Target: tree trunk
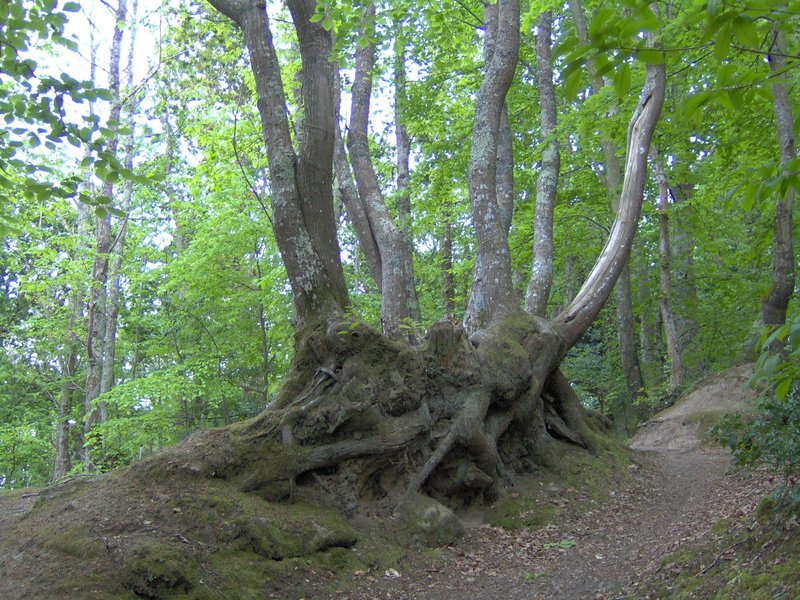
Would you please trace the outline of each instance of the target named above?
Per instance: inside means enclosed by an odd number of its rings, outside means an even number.
[[[762,305],[762,315],[765,326],[778,326],[785,323],[787,306],[794,290],[795,280],[792,207],[795,188],[789,186],[784,197],[776,202],[774,222],[774,244],[775,248],[772,281],[772,286]],[[785,176],[789,174],[790,164],[797,156],[794,133],[794,123],[787,82],[786,33],[776,28],[771,33],[771,43],[768,57],[772,80],[771,87],[781,165]]]
[[[406,125],[406,105],[405,38],[401,21],[396,21],[395,26],[395,50],[393,66],[395,95],[394,100],[394,112],[397,160],[396,159],[397,172],[396,176],[397,198],[396,203],[399,229],[403,243],[402,252],[404,263],[407,302],[410,316],[414,322],[420,322],[422,318],[416,288],[413,263],[414,249],[412,226],[412,213],[410,187],[410,140]]]
[[[670,253],[672,280],[674,318],[678,337],[680,341],[684,357],[691,355],[697,334],[696,309],[698,300],[693,261],[694,245],[690,228],[681,217],[686,213],[679,210],[670,220],[671,229],[670,236]],[[671,186],[670,193],[675,207],[690,200],[694,192],[693,184],[685,183]],[[704,373],[702,359],[698,365],[694,360],[691,369],[698,374]]]
[[[669,387],[671,392],[678,390],[684,385],[685,377],[682,355],[682,347],[678,334],[672,307],[672,290],[671,281],[669,223],[668,207],[669,203],[669,187],[665,172],[655,148],[652,149],[654,174],[659,188],[659,261],[660,283],[660,297],[659,306],[665,333],[668,357],[670,362],[670,368]]]
[[[618,336],[621,363],[626,379],[627,389],[632,400],[642,394],[643,380],[636,347],[629,272],[626,265],[621,274],[615,288],[618,329]],[[601,146],[604,158],[605,174],[604,182],[608,191],[612,209],[615,214],[618,210],[621,179],[621,169],[616,146],[606,135],[601,135]],[[570,4],[579,40],[585,45],[590,44],[584,11],[580,0],[571,0]],[[605,85],[603,78],[598,75],[594,61],[589,59],[587,65],[592,81],[592,93],[598,93]],[[616,112],[616,107],[612,107],[611,112]]]
[[[108,313],[108,274],[110,254],[112,247],[110,213],[97,218],[95,254],[91,277],[88,316],[87,349],[87,375],[85,395],[85,411],[84,434],[88,434],[94,425],[107,417],[105,406],[95,407],[94,402],[102,392],[103,376],[103,363],[106,353],[106,348]],[[127,10],[126,0],[119,0],[115,15],[115,24],[112,38],[111,55],[109,66],[109,88],[112,98],[109,122],[118,124],[114,128],[118,127],[121,115],[120,84],[120,68],[123,33]],[[113,196],[113,183],[105,182],[101,192],[111,206]],[[107,151],[112,155],[116,154],[118,143],[118,136],[115,132],[108,142]],[[91,465],[87,448],[85,459],[87,467]]]
[[[355,233],[357,242],[363,253],[371,276],[380,293],[382,289],[382,269],[379,249],[371,228],[365,209],[355,185],[346,152],[340,126],[337,120],[334,162],[336,185]],[[339,91],[341,85],[339,77],[337,73],[335,85]]]
[[[118,322],[120,281],[127,229],[128,215],[132,204],[133,194],[133,183],[127,180],[123,186],[123,199],[118,208],[124,212],[126,216],[118,226],[118,231],[113,243],[107,288],[105,334],[104,332],[104,350],[100,386],[100,394],[110,391],[114,384],[116,345],[116,337]],[[138,0],[133,0],[131,11],[131,19],[127,65],[127,77],[126,86],[129,91],[133,89],[133,64],[137,27],[136,18],[138,10]],[[123,163],[127,170],[133,170],[134,146],[134,116],[135,100],[132,96],[128,101],[125,119],[131,131],[126,140]],[[105,401],[100,406],[100,422],[108,420],[108,411]],[[119,64],[116,68],[117,86],[116,101],[120,108],[120,115],[122,107],[119,91]],[[118,12],[118,27],[124,27],[126,18],[124,9]],[[109,192],[113,194],[113,189],[109,187]]]
[[[533,262],[526,297],[525,308],[528,313],[541,317],[545,316],[553,278],[554,247],[553,242],[553,218],[560,167],[560,152],[556,128],[556,101],[551,60],[551,45],[552,11],[546,11],[539,17],[536,47],[537,73],[538,77],[541,119],[541,137],[545,146],[537,186],[534,232]]]
[[[628,128],[626,162],[617,216],[603,251],[577,296],[564,311],[551,321],[560,329],[568,347],[575,345],[599,312],[628,260],[639,219],[646,176],[648,151],[653,132],[658,121],[663,103],[665,88],[665,69],[663,64],[647,66],[645,84],[638,104]]]
[[[483,328],[491,322],[517,310],[511,279],[510,256],[507,235],[507,214],[500,204],[502,196],[498,197],[497,174],[499,138],[506,94],[512,82],[518,59],[520,18],[518,0],[499,0],[494,4],[485,4],[485,52],[486,60],[484,78],[478,91],[470,157],[469,187],[473,221],[478,243],[476,265],[470,297],[464,321],[468,331],[473,332]]]
[[[283,84],[265,5],[255,0],[211,0],[212,5],[237,23],[243,33],[250,55],[268,161],[272,192],[274,232],[292,291],[298,326],[302,329],[323,322],[327,315],[336,314],[349,304],[340,258],[333,207],[332,168],[335,133],[335,93],[330,83],[333,79],[332,64],[328,59],[332,46],[331,34],[318,23],[309,22],[316,6],[314,0],[289,0],[288,4],[297,33],[302,65],[303,119],[299,152],[295,153],[291,136]]]
[[[376,43],[371,41],[364,46],[360,45],[356,52],[350,123],[347,145],[359,195],[365,208],[367,218],[380,254],[382,278],[381,286],[381,320],[385,334],[396,336],[403,335],[402,326],[412,320],[411,305],[416,302],[416,293],[413,302],[408,291],[414,288],[413,273],[409,274],[406,269],[411,263],[411,257],[406,255],[410,248],[397,228],[385,203],[370,155],[368,130],[373,73],[375,66]],[[375,14],[374,2],[370,2],[364,14],[365,27],[374,26]],[[365,29],[361,35],[369,35]]]
[[[441,255],[442,253],[442,290],[444,301],[444,310],[446,318],[455,319],[455,287],[453,279],[453,251],[452,226],[448,218],[443,226],[442,243]]]
[[[638,255],[634,246],[634,255],[632,263],[635,267],[638,281],[638,299],[641,312],[640,331],[641,365],[645,384],[647,388],[657,388],[662,380],[662,349],[660,329],[660,310],[657,303],[653,302],[651,297],[649,277],[650,265],[644,263],[646,256]]]

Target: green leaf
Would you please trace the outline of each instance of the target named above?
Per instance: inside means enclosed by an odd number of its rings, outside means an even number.
[[[656,65],[662,64],[666,61],[663,52],[656,50],[643,48],[637,50],[635,54],[635,58],[647,64]]]
[[[580,69],[575,69],[567,78],[565,84],[565,94],[568,100],[574,99],[580,88],[582,80],[582,73]]]
[[[619,67],[615,73],[613,82],[616,93],[620,98],[624,98],[629,92],[631,84],[631,68],[629,64],[625,63]]]
[[[792,378],[786,378],[781,380],[775,388],[775,394],[777,398],[781,400],[785,399],[791,386],[792,382]]]
[[[720,62],[723,61],[730,51],[731,45],[731,23],[729,22],[720,28],[715,40],[714,47],[715,58]]]
[[[63,12],[79,12],[80,10],[80,4],[76,2],[66,2],[62,8]]]

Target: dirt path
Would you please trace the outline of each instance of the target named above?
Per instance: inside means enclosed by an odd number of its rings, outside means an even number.
[[[638,464],[633,466],[634,476],[611,495],[610,501],[589,509],[577,490],[567,490],[563,501],[567,506],[556,524],[537,531],[507,531],[501,528],[481,526],[469,529],[463,539],[437,556],[408,565],[405,573],[363,574],[355,590],[339,592],[335,597],[356,600],[379,598],[406,598],[440,600],[539,599],[556,600],[637,598],[637,583],[653,573],[667,554],[703,537],[717,519],[749,513],[770,487],[766,477],[755,477],[732,471],[728,452],[702,446],[692,415],[707,412],[739,410],[746,404],[749,367],[738,367],[712,379],[673,408],[659,415],[632,442]]]

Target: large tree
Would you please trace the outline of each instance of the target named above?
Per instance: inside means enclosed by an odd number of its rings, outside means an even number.
[[[350,312],[334,217],[333,178],[337,99],[330,27],[318,15],[315,0],[287,0],[301,58],[302,122],[295,140],[292,135],[281,71],[266,4],[259,0],[211,0],[212,5],[238,25],[249,50],[269,171],[273,229],[290,284],[297,324],[293,365],[275,402],[257,417],[231,427],[197,433],[186,442],[138,463],[117,480],[101,482],[98,495],[115,504],[124,500],[135,519],[130,531],[152,521],[141,517],[161,508],[150,495],[169,497],[181,485],[180,502],[205,502],[222,487],[241,504],[243,495],[278,502],[301,497],[348,512],[368,509],[384,514],[426,501],[456,506],[497,497],[516,473],[556,461],[556,439],[590,449],[598,442],[598,419],[586,419],[577,397],[559,366],[567,351],[578,342],[606,302],[629,256],[641,209],[649,146],[664,99],[665,71],[663,64],[648,65],[640,98],[630,120],[618,212],[605,247],[581,289],[564,310],[550,320],[526,314],[512,282],[509,243],[508,134],[507,93],[514,79],[520,44],[520,1],[504,0],[485,4],[484,71],[475,106],[468,177],[472,216],[478,246],[470,301],[464,325],[448,318],[431,325],[427,344],[419,348],[356,321]],[[226,536],[190,523],[194,535],[217,545]],[[91,522],[93,507],[72,505],[77,522]],[[263,552],[263,536],[251,542]],[[59,509],[56,501],[38,515]],[[184,509],[176,505],[176,521]]]

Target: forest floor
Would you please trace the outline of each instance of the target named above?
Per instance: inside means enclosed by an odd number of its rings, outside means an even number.
[[[630,455],[618,457],[616,467],[605,469],[605,462],[565,445],[563,458],[570,470],[559,473],[539,473],[520,479],[502,503],[468,516],[465,535],[451,547],[409,552],[392,566],[375,567],[343,577],[343,573],[326,570],[309,575],[306,597],[358,600],[401,599],[469,600],[519,599],[576,600],[673,597],[652,591],[652,582],[671,580],[682,567],[671,556],[714,538],[712,528],[721,519],[753,521],[758,502],[778,485],[765,471],[744,472],[733,469],[729,453],[704,439],[704,430],[722,414],[745,410],[752,395],[747,386],[752,366],[746,365],[721,373],[703,383],[674,406],[651,419],[630,442]],[[34,489],[0,495],[0,537],[34,505],[37,493]],[[715,559],[714,552],[690,568],[700,571]],[[47,597],[47,586],[40,581],[39,593],[28,597]]]
[[[751,394],[747,387],[752,367],[746,364],[720,374],[703,383],[680,402],[651,419],[630,442],[634,457],[624,481],[606,481],[602,499],[585,489],[544,485],[544,498],[559,509],[554,522],[540,529],[498,527],[477,521],[455,545],[411,559],[393,571],[359,573],[331,597],[353,600],[406,598],[445,600],[533,599],[566,600],[664,597],[651,596],[645,585],[676,567],[667,557],[676,552],[703,542],[719,519],[744,519],[753,514],[759,501],[777,485],[764,471],[747,473],[733,469],[730,453],[704,440],[706,429],[720,414],[745,410]],[[537,481],[523,481],[517,494],[524,494],[537,485]]]

